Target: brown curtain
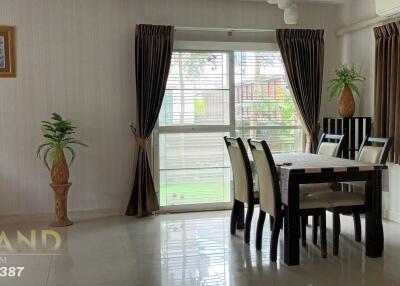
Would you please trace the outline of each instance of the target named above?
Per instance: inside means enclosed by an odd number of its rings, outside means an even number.
[[[319,132],[319,116],[323,75],[324,57],[324,30],[281,29],[276,31],[277,40],[291,87],[296,104],[301,115],[309,137],[310,151],[315,153],[317,148]]]
[[[388,161],[396,163],[400,163],[400,22],[396,22],[374,28],[375,38],[376,42],[375,47],[375,85],[374,132],[376,136],[389,137],[393,137],[393,147],[390,151]]]
[[[169,72],[173,48],[174,28],[170,26],[140,25],[136,26],[135,45],[135,61],[136,77],[137,107],[138,123],[137,128],[132,127],[138,149],[136,170],[134,184],[130,200],[126,211],[126,215],[132,215],[145,216],[159,209],[159,205],[156,193],[146,150],[146,144],[147,140],[151,134],[156,123],[163,100],[165,90]]]

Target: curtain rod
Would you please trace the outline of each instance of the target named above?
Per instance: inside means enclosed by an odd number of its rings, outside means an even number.
[[[221,32],[274,32],[277,30],[273,29],[260,29],[240,28],[230,28],[226,27],[224,28],[204,27],[175,27],[175,30],[180,31],[202,31]]]

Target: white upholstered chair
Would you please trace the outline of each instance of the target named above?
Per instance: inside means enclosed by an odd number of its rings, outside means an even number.
[[[353,182],[348,184],[352,187],[352,192],[322,192],[310,194],[314,198],[330,202],[331,206],[331,210],[333,213],[333,254],[338,256],[340,227],[340,213],[349,214],[353,213],[355,232],[355,241],[361,241],[361,228],[360,213],[365,213],[365,182]],[[386,164],[387,157],[392,144],[392,138],[385,138],[371,137],[367,136],[364,140],[361,146],[356,160],[364,162],[379,164]],[[376,145],[381,144],[381,147]]]
[[[343,149],[345,135],[331,134],[323,133],[320,138],[317,150],[317,154],[326,156],[331,157],[339,157]],[[333,192],[333,185],[330,183],[321,183],[317,184],[305,184],[300,186],[300,194],[305,195],[315,193],[329,192]],[[306,244],[306,226],[308,221],[308,217],[302,216],[301,222],[302,236],[302,243],[304,247]],[[318,228],[318,217],[313,216],[313,230],[312,239],[314,244],[317,244]]]
[[[254,192],[254,185],[250,162],[243,142],[241,138],[233,138],[225,136],[224,139],[229,155],[233,175],[234,191],[234,202],[231,215],[231,223],[230,228],[231,234],[235,234],[237,229],[245,229],[244,239],[245,243],[249,243],[250,239],[251,223],[255,204],[258,204],[258,192]],[[247,204],[247,210],[246,217],[244,220],[244,205]]]
[[[262,246],[262,236],[265,219],[267,213],[273,218],[272,223],[273,223],[270,247],[270,257],[271,261],[276,261],[277,255],[277,245],[280,231],[284,216],[282,201],[281,200],[280,185],[274,160],[268,145],[265,140],[261,141],[257,141],[249,139],[248,142],[250,146],[257,173],[259,184],[259,191],[260,211],[256,234],[256,247],[259,251]],[[315,215],[320,218],[321,234],[321,256],[326,258],[326,245],[325,212],[329,205],[323,201],[307,196],[301,196],[300,201],[300,215]]]
[[[343,148],[344,140],[345,135],[329,134],[323,133],[320,139],[317,150],[317,154],[332,157],[337,157],[340,155]],[[328,183],[321,183],[319,184],[305,184],[300,186],[300,190],[301,194],[309,194],[315,192],[332,192],[332,184]]]

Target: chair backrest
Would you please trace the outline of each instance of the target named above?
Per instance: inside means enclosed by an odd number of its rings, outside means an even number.
[[[338,157],[340,154],[343,148],[344,140],[344,136],[346,135],[329,134],[323,133],[321,137],[319,142],[317,154],[322,155],[334,157]]]
[[[239,201],[250,204],[254,204],[253,180],[250,162],[243,142],[241,138],[234,138],[225,136],[224,138],[227,148],[230,159],[233,174],[234,188],[234,198]]]
[[[391,138],[374,137],[366,136],[363,141],[360,148],[357,158],[358,161],[373,163],[380,164],[386,164],[389,152],[393,142]],[[379,144],[382,146],[375,146]]]
[[[281,206],[281,198],[279,180],[274,160],[272,154],[268,145],[265,140],[259,141],[249,139],[248,141],[256,168],[259,184],[259,192],[260,206],[261,210],[275,217],[276,217],[276,210],[279,210]]]

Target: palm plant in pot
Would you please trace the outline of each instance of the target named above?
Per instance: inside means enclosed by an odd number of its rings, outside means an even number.
[[[37,152],[37,156],[43,159],[44,164],[51,173],[52,184],[50,184],[54,191],[55,197],[55,219],[51,226],[66,226],[72,224],[67,215],[67,197],[69,188],[71,184],[68,182],[69,178],[69,167],[75,159],[75,152],[72,146],[75,145],[79,145],[87,147],[88,146],[72,136],[75,134],[76,127],[68,120],[64,120],[58,113],[53,113],[50,121],[42,121],[42,131],[45,142],[38,147]],[[71,158],[68,165],[67,162],[64,151],[66,150],[71,153]],[[51,165],[50,169],[49,158]]]
[[[40,158],[43,152],[43,161],[48,170],[50,171],[53,184],[59,185],[68,183],[69,175],[69,167],[73,162],[75,158],[75,152],[72,146],[76,144],[87,147],[88,146],[77,139],[72,137],[77,127],[73,126],[72,122],[68,120],[64,120],[59,114],[53,113],[51,118],[53,122],[46,121],[42,121],[42,127],[43,137],[45,138],[46,142],[40,145],[37,150],[37,156]],[[68,150],[71,154],[71,159],[68,165],[65,157],[64,150]],[[48,161],[49,155],[51,160],[51,170]]]
[[[357,71],[354,65],[350,66],[342,65],[335,70],[336,78],[330,80],[328,88],[329,92],[330,99],[339,96],[339,103],[338,110],[340,115],[344,118],[349,118],[353,116],[355,111],[355,103],[353,93],[355,93],[360,97],[360,90],[356,83],[364,81],[365,77],[361,75],[360,71]]]

